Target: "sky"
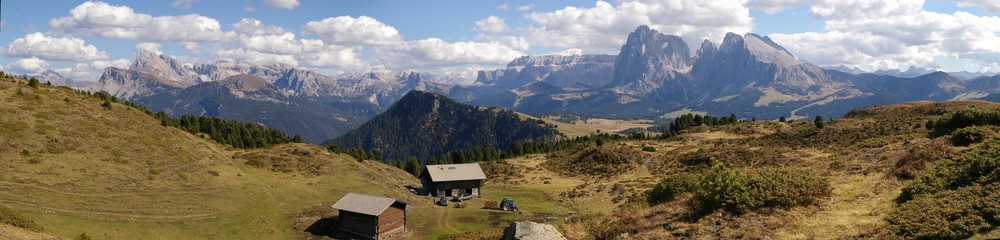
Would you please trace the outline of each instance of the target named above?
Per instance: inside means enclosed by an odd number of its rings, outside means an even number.
[[[1000,0],[689,0],[525,1],[495,0],[472,1],[444,0],[413,1],[345,0],[320,1],[302,0],[43,1],[0,1],[0,69],[8,73],[35,74],[51,69],[75,80],[97,80],[105,67],[127,68],[138,51],[153,51],[174,57],[184,64],[209,63],[221,60],[257,63],[281,63],[329,74],[374,71],[419,71],[473,78],[477,70],[498,68],[523,55],[560,54],[616,54],[630,32],[642,24],[662,32],[682,37],[694,50],[706,39],[719,44],[728,31],[740,34],[751,32],[770,37],[801,60],[822,66],[848,66],[870,71],[878,69],[903,69],[914,66],[950,71],[1000,71]]]

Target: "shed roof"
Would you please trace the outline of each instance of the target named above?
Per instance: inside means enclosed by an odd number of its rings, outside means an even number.
[[[466,164],[453,164],[431,165],[426,165],[427,172],[433,182],[457,181],[468,180],[479,180],[486,179],[485,175],[478,163],[470,163]]]
[[[395,199],[382,197],[378,197],[352,193],[348,193],[331,207],[332,208],[374,216],[377,216],[387,209],[393,204],[397,202],[405,204],[408,203]]]

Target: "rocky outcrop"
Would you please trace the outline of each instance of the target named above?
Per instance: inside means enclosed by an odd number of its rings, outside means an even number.
[[[529,221],[522,222],[513,222],[504,230],[503,240],[564,240],[566,239],[554,226],[547,224],[537,223]]]

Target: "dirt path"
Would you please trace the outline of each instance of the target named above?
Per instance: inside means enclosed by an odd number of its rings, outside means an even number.
[[[172,221],[184,219],[195,219],[214,218],[216,214],[212,213],[179,215],[160,215],[138,214],[128,214],[101,212],[89,211],[66,209],[44,206],[36,204],[13,201],[3,200],[0,203],[10,206],[11,205],[15,205],[26,206],[30,208],[43,209],[41,212],[49,211],[54,212],[96,215],[113,217],[126,218],[136,220],[140,219],[154,221]]]
[[[201,195],[218,193],[220,190],[198,191],[189,191],[167,192],[159,192],[137,193],[120,193],[98,194],[77,193],[64,191],[56,189],[28,184],[2,181],[0,181],[0,184],[14,185],[24,187],[42,190],[65,195],[89,197],[110,197],[133,196],[149,196],[172,195]]]

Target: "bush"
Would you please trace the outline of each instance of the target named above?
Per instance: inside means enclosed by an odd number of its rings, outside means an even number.
[[[110,101],[106,100],[105,100],[103,104],[101,106],[109,110],[112,109],[112,106]]]
[[[906,151],[901,153],[897,158],[890,172],[894,176],[900,179],[912,179],[916,178],[925,167],[925,160],[910,152]]]
[[[2,205],[0,205],[0,224],[8,224],[17,227],[31,230],[36,231],[41,231],[44,229],[38,225],[33,221],[28,219],[19,212]]]
[[[967,146],[975,143],[979,143],[983,141],[987,138],[996,134],[996,132],[992,127],[982,126],[972,126],[959,129],[953,132],[953,136],[951,138],[952,143],[958,146]]]
[[[672,175],[666,177],[651,190],[649,191],[647,201],[652,205],[674,200],[679,194],[690,192],[695,189],[701,176],[689,173],[681,173]]]
[[[936,166],[923,174],[909,185],[905,187],[897,200],[901,204],[886,218],[897,234],[905,238],[924,239],[949,239],[968,238],[977,233],[994,229],[1000,224],[1000,184],[1000,142],[990,139],[980,145]]]
[[[656,148],[651,146],[642,146],[642,151],[651,152],[656,152]]]
[[[819,198],[830,196],[831,188],[827,180],[807,171],[783,168],[773,168],[755,169],[742,172],[733,171],[723,164],[717,164],[714,172],[704,177],[699,183],[691,204],[697,209],[703,212],[710,212],[720,208],[731,212],[742,213],[764,208],[788,208],[796,206],[803,206],[816,203]]]
[[[933,169],[925,172],[908,186],[904,188],[898,200],[904,202],[923,194],[933,194],[941,191],[952,190],[967,186],[976,185],[985,185],[1000,182],[1000,143],[996,140],[989,140],[980,145],[965,152],[949,161],[945,161],[937,166]]]
[[[933,127],[932,136],[942,136],[959,129],[971,126],[979,126],[1000,125],[1000,110],[965,109],[962,109],[957,111],[946,114],[933,124],[931,124]]]
[[[930,195],[924,195],[902,204],[886,218],[891,225],[898,235],[908,239],[961,239],[968,238],[977,233],[995,228],[1000,212],[1000,184],[993,184],[984,187],[978,185],[955,190],[946,191]]]

